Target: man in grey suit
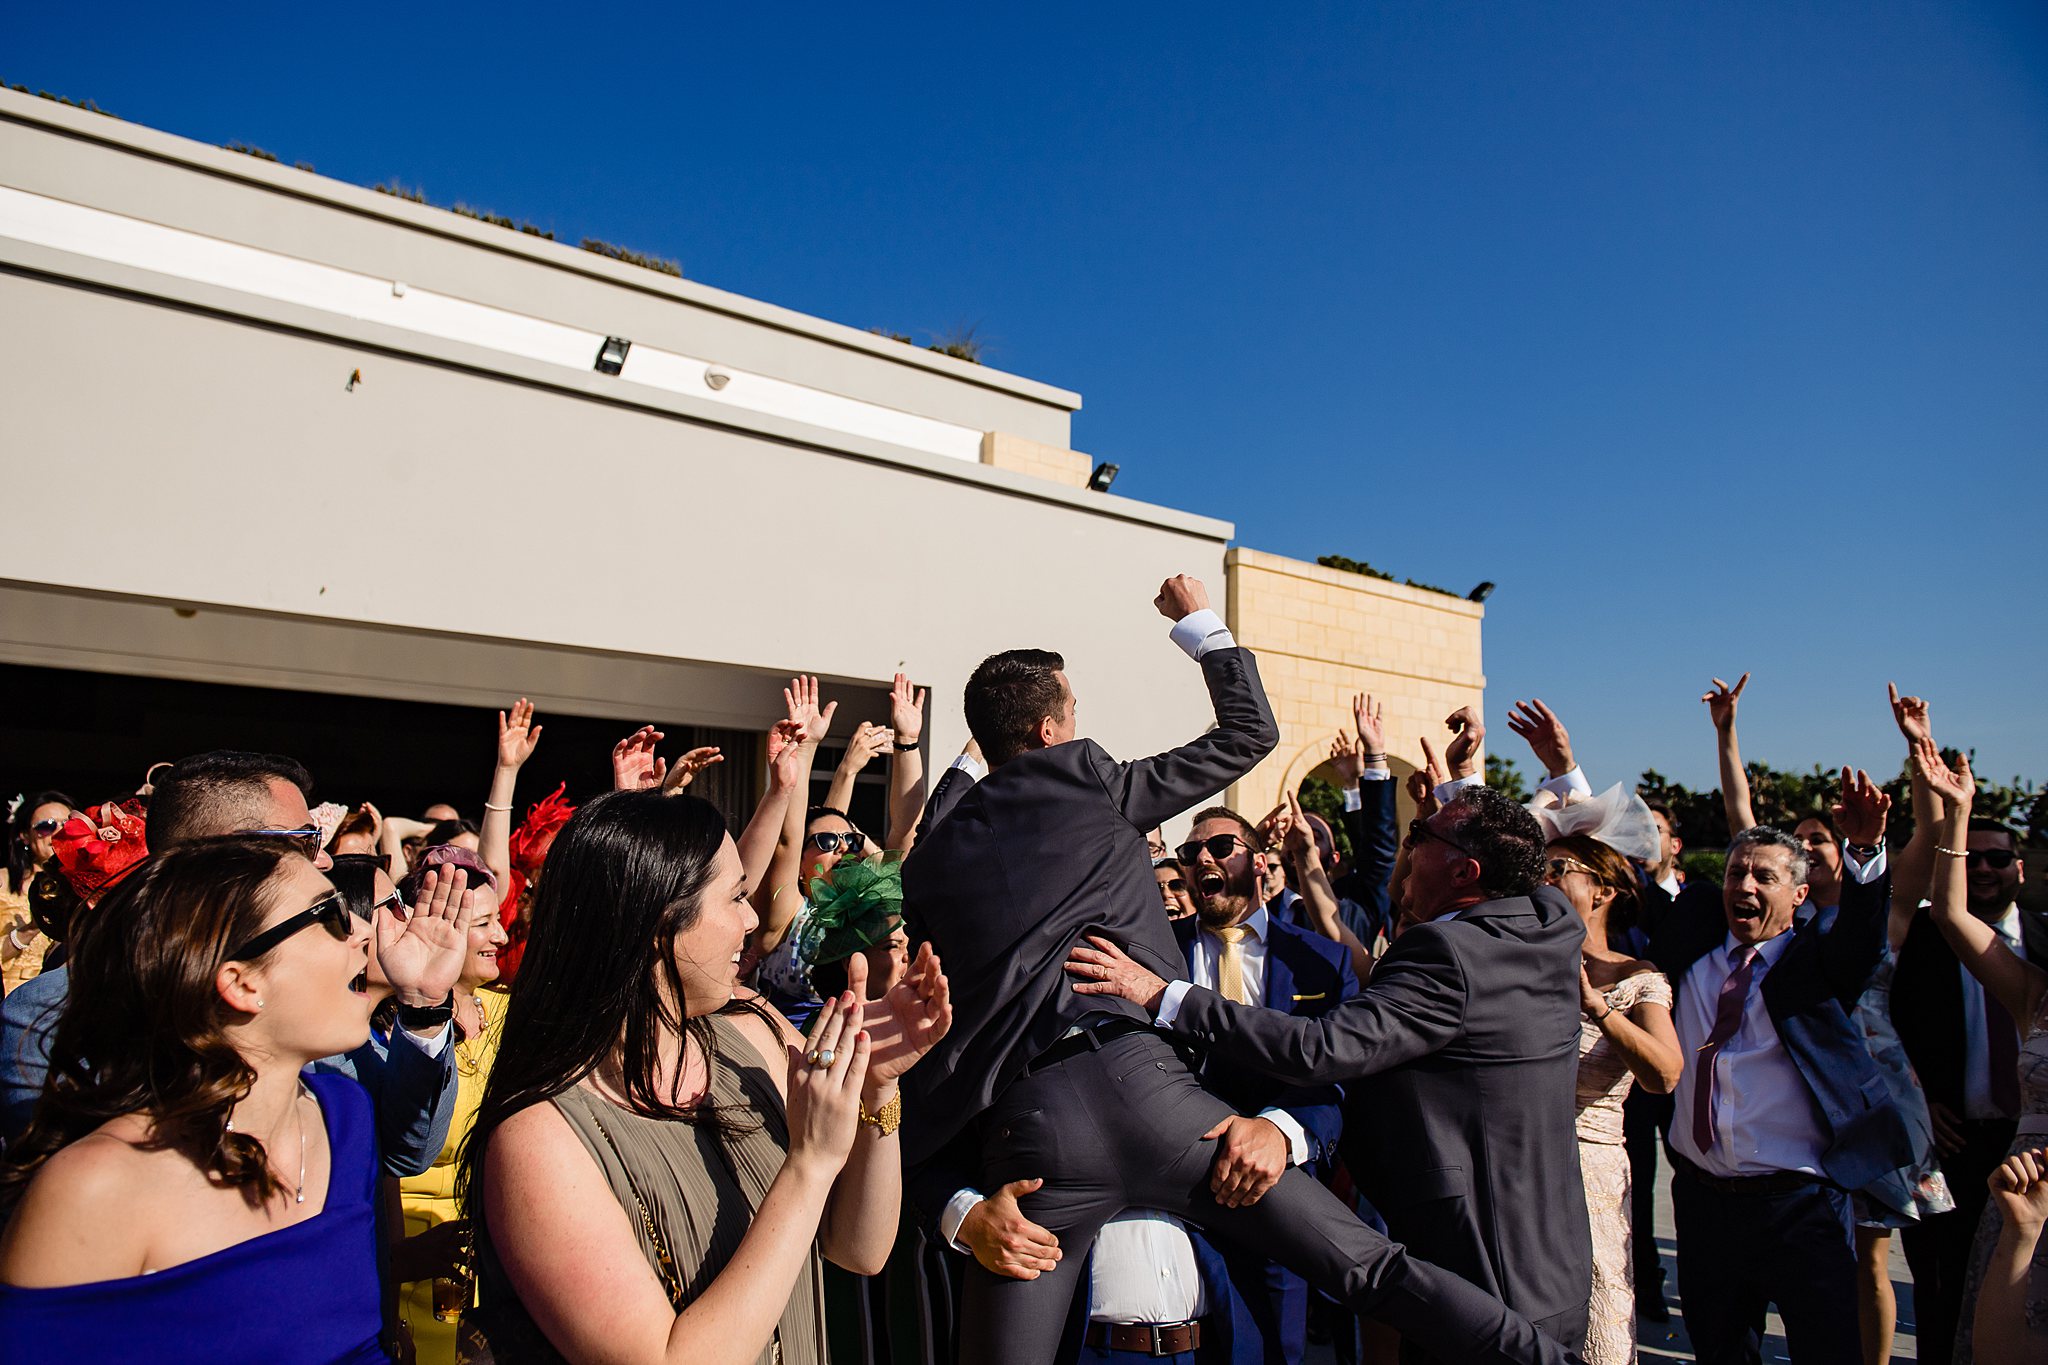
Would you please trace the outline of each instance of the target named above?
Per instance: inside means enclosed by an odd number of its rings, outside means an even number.
[[[1342,1150],[1361,1191],[1385,1217],[1391,1235],[1411,1252],[1491,1292],[1571,1350],[1583,1344],[1591,1279],[1591,1246],[1574,1129],[1583,927],[1563,895],[1540,883],[1546,842],[1529,812],[1496,792],[1473,787],[1409,829],[1409,869],[1400,897],[1413,923],[1380,960],[1360,993],[1321,1016],[1295,1016],[1233,1004],[1211,991],[1166,980],[1106,941],[1073,951],[1076,991],[1141,1003],[1177,1036],[1208,1050],[1213,1060],[1265,1073],[1283,1084],[1343,1083],[1347,1096]]]
[[[1106,935],[1128,944],[1145,970],[1180,976],[1185,962],[1160,907],[1145,840],[1148,829],[1211,798],[1272,750],[1278,736],[1251,654],[1236,645],[1196,580],[1169,579],[1154,602],[1184,649],[1199,661],[1217,714],[1213,731],[1154,758],[1123,764],[1075,734],[1074,702],[1059,655],[1020,650],[987,659],[967,685],[966,718],[991,767],[986,779],[970,783],[956,769],[934,794],[923,830],[904,866],[905,915],[912,935],[931,941],[945,962],[955,1002],[953,1028],[906,1079],[904,1136],[913,1194],[952,1241],[963,1220],[935,1206],[957,1190],[998,1190],[1060,1243],[1060,1253],[1010,1279],[977,1261],[967,1266],[959,1351],[961,1360],[1038,1365],[1071,1355],[1079,1341],[1074,1294],[1097,1229],[1126,1207],[1166,1211],[1296,1270],[1312,1283],[1446,1357],[1466,1361],[1562,1361],[1566,1353],[1496,1299],[1410,1255],[1368,1227],[1298,1167],[1246,1189],[1235,1177],[1210,1185],[1232,1108],[1203,1088],[1178,1051],[1131,1002],[1069,991],[1062,968],[1073,946]]]

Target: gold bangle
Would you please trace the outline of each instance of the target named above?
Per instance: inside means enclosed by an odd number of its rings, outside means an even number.
[[[870,1114],[866,1108],[864,1100],[859,1103],[859,1122],[875,1127],[881,1136],[885,1138],[895,1133],[900,1125],[902,1110],[900,1089],[875,1114]]]

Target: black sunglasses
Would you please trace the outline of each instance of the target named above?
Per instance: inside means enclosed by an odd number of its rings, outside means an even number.
[[[1160,884],[1168,890],[1178,892],[1186,890],[1187,884],[1184,878],[1178,877],[1173,877]]]
[[[319,923],[336,941],[347,942],[351,936],[353,916],[340,892],[331,892],[308,908],[259,933],[228,955],[229,961],[252,961],[312,924]]]
[[[33,835],[37,837],[49,837],[55,834],[62,826],[64,822],[56,820],[46,819],[33,822],[30,828]]]
[[[1423,818],[1416,818],[1411,820],[1405,841],[1405,846],[1412,851],[1420,848],[1422,844],[1431,839],[1437,840],[1451,847],[1469,858],[1475,856],[1465,846],[1433,829]]]
[[[349,853],[332,855],[337,867],[353,864],[372,866],[389,874],[390,868],[390,855],[385,853]]]
[[[289,829],[267,827],[239,831],[244,837],[272,838],[290,842],[310,861],[316,861],[324,847],[325,837],[317,824]]]
[[[1206,850],[1214,860],[1220,862],[1232,856],[1236,848],[1241,845],[1250,851],[1254,851],[1251,845],[1236,834],[1217,834],[1201,840],[1192,840],[1178,846],[1175,851],[1178,860],[1184,864],[1191,864],[1197,861],[1201,853]]]
[[[2015,851],[2007,849],[1970,850],[1966,855],[1966,866],[1971,867],[1984,866],[1992,869],[2003,870],[2011,867],[2016,858]]]
[[[858,831],[843,832],[822,831],[808,835],[808,842],[820,854],[829,854],[843,850],[847,856],[858,856],[865,850],[866,836]]]

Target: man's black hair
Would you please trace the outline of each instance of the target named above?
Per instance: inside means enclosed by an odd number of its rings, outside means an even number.
[[[1033,649],[1015,649],[987,657],[976,669],[966,685],[964,701],[965,719],[991,770],[1031,748],[1042,719],[1060,715],[1067,695],[1056,672],[1065,668],[1064,657],[1055,652]]]
[[[238,826],[235,808],[267,797],[269,782],[280,779],[293,785],[311,802],[313,780],[304,766],[288,756],[219,749],[187,757],[171,765],[154,785],[147,821],[147,837],[153,853],[199,838],[234,832]]]
[[[1541,825],[1525,807],[1489,787],[1471,787],[1462,791],[1446,806],[1452,817],[1450,836],[1481,866],[1481,887],[1496,898],[1528,896],[1542,881],[1545,868],[1546,842]]]

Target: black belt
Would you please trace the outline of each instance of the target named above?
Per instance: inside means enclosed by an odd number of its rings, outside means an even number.
[[[1093,1022],[1084,1022],[1025,1065],[1022,1074],[1029,1075],[1083,1053],[1097,1050],[1110,1041],[1134,1033],[1154,1031],[1150,1025],[1125,1016],[1101,1016]]]
[[[1198,1350],[1201,1340],[1201,1325],[1198,1320],[1174,1324],[1117,1324],[1091,1321],[1084,1336],[1085,1344],[1092,1348],[1137,1352],[1157,1357]]]
[[[1723,1177],[1708,1172],[1667,1146],[1666,1151],[1676,1171],[1708,1189],[1732,1195],[1764,1196],[1791,1193],[1812,1187],[1830,1185],[1823,1177],[1795,1171],[1784,1171],[1751,1176]]]

